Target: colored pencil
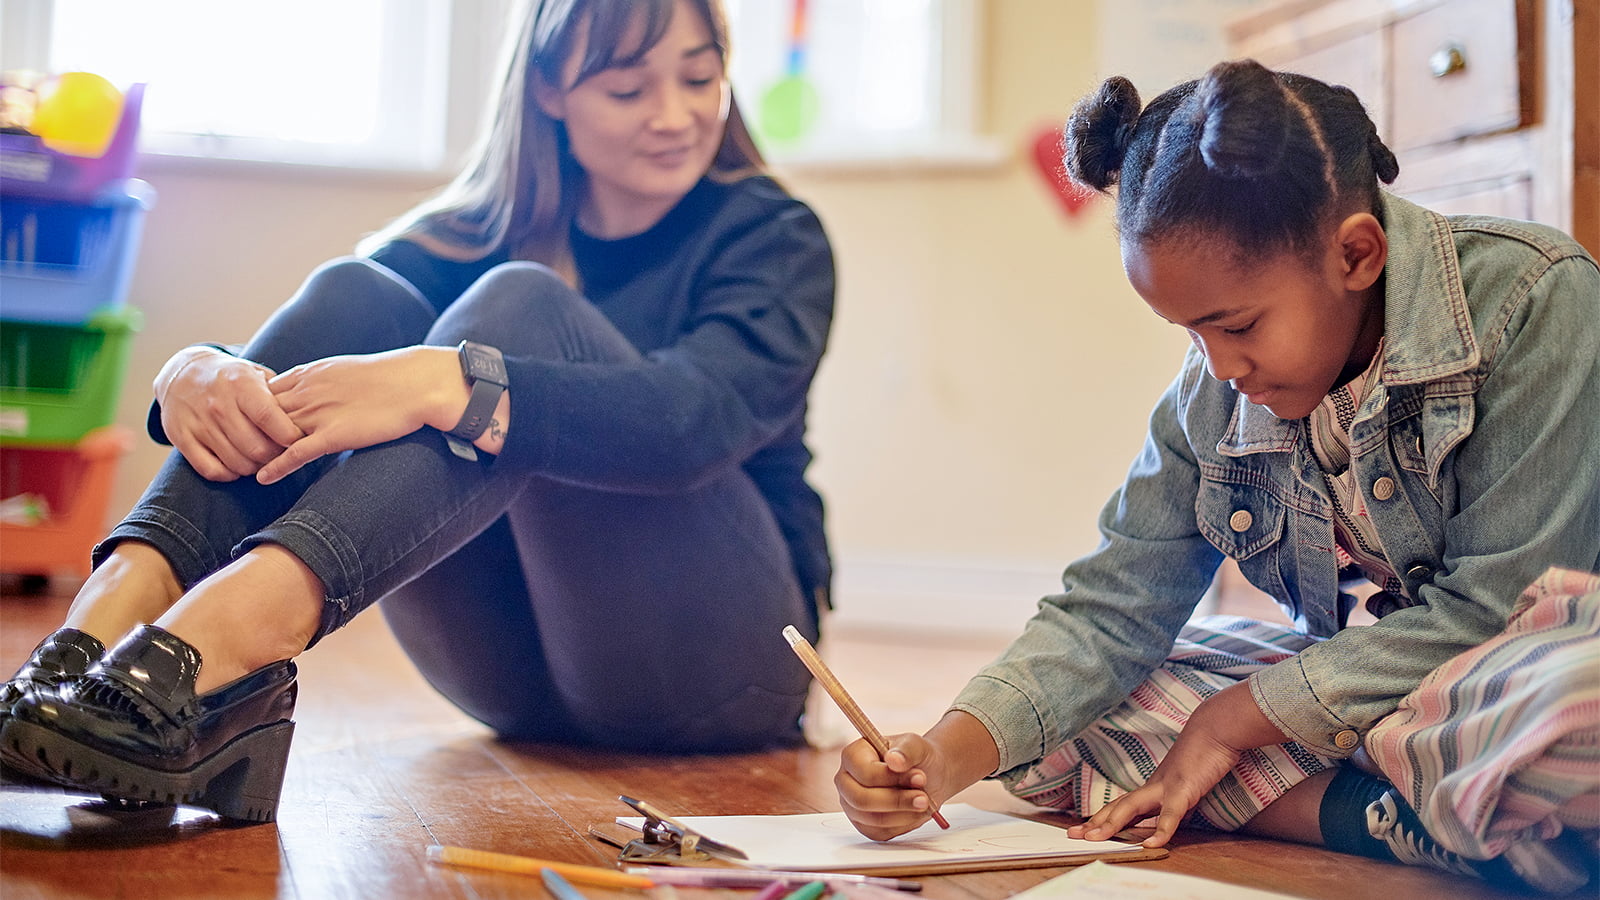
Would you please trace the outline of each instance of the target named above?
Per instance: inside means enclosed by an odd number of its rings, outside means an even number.
[[[427,851],[428,861],[438,864],[467,867],[521,874],[537,874],[546,870],[554,871],[573,882],[597,887],[642,889],[654,886],[654,882],[647,877],[599,867],[556,862],[529,857],[449,846],[430,845]]]
[[[541,877],[547,889],[558,900],[587,900],[587,898],[566,879],[555,870],[547,867],[541,870]]]
[[[707,868],[684,866],[631,866],[622,871],[652,879],[658,886],[669,884],[690,887],[708,887],[739,888],[764,887],[774,882],[796,887],[818,879],[829,885],[861,885],[900,891],[914,892],[922,890],[921,882],[895,878],[851,873],[823,872],[806,872],[750,868]]]

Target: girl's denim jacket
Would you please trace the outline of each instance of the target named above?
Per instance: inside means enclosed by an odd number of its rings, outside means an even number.
[[[1342,628],[1352,600],[1339,589],[1330,499],[1303,420],[1282,421],[1206,373],[1203,358],[1194,349],[1153,412],[1145,445],[1100,516],[1101,545],[1063,572],[1063,592],[1045,598],[1017,641],[972,680],[951,706],[979,717],[998,744],[1003,779],[1057,748],[1121,701],[1164,659],[1226,554],[1252,583],[1275,597],[1301,630],[1324,640],[1251,676],[1249,683],[1260,709],[1291,739],[1324,756],[1341,758],[1433,668],[1500,631],[1518,594],[1549,566],[1600,569],[1600,271],[1579,244],[1549,227],[1486,217],[1446,218],[1386,195],[1385,339],[1380,374],[1352,424],[1352,466],[1387,557],[1404,582],[1404,595],[1381,595],[1380,621],[1367,627]]]

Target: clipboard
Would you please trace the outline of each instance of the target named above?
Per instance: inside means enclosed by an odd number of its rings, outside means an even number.
[[[938,851],[917,851],[915,839],[900,843],[919,858],[901,863],[875,861],[861,865],[859,852],[841,853],[839,860],[817,855],[807,848],[797,850],[804,861],[787,860],[760,843],[741,848],[723,833],[717,833],[715,842],[740,852],[751,851],[743,863],[706,849],[704,830],[717,831],[718,820],[768,820],[779,833],[792,823],[803,838],[823,825],[837,829],[842,813],[754,817],[680,817],[670,820],[691,839],[672,838],[673,831],[659,832],[654,840],[646,841],[640,828],[617,822],[597,823],[588,827],[589,835],[620,850],[619,859],[624,864],[676,865],[744,869],[760,868],[822,872],[849,872],[886,877],[947,874],[1029,868],[1070,867],[1097,861],[1112,863],[1158,860],[1169,856],[1167,849],[1124,845],[1100,853],[1080,846],[1089,843],[1065,838],[1064,830],[1049,824],[957,805],[946,810],[956,825],[991,826],[1004,830],[1007,825],[1018,834],[1016,841],[1061,832],[1060,844],[1073,846],[1062,852],[1016,848],[994,847],[989,855]],[[851,837],[839,837],[849,848],[882,849],[891,854],[898,846],[892,842],[877,844],[856,836],[851,828]],[[958,830],[945,837],[932,833],[924,844],[947,843],[961,836]],[[770,834],[760,840],[771,842]],[[648,830],[648,819],[641,823]]]

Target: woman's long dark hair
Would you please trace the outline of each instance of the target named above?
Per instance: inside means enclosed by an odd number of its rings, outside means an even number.
[[[511,248],[512,257],[534,259],[561,268],[567,255],[567,236],[584,175],[567,146],[563,125],[545,114],[535,99],[536,79],[565,88],[563,70],[573,51],[578,24],[588,21],[587,46],[574,84],[610,67],[632,63],[650,51],[664,36],[675,8],[674,0],[530,0],[519,28],[509,36],[503,64],[503,78],[486,126],[461,173],[438,193],[360,244],[364,252],[400,237],[447,258],[473,261],[503,246]],[[732,179],[764,171],[764,162],[735,102],[731,103],[723,138],[709,173],[713,178]],[[728,55],[728,28],[720,0],[691,0],[691,5],[704,18],[726,70]],[[622,46],[634,22],[642,23],[642,40],[630,46]]]

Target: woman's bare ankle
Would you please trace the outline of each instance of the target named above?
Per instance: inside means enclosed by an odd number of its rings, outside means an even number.
[[[91,572],[70,605],[63,627],[75,628],[93,636],[110,648],[136,626],[153,622],[170,609],[182,596],[183,589],[167,559],[152,546],[142,542],[129,540],[117,544],[105,560]]]
[[[315,634],[320,622],[324,591],[321,581],[296,557],[274,544],[255,548],[193,588],[155,623],[191,645],[201,654],[202,664],[196,686],[197,693],[206,693],[271,663],[297,656]]]

